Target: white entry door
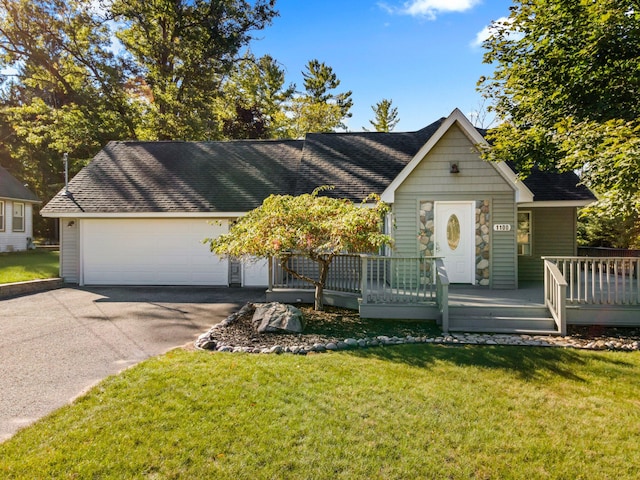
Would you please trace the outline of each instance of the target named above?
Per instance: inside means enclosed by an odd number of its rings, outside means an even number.
[[[468,283],[475,284],[475,202],[435,202],[435,255],[442,257],[451,283]]]

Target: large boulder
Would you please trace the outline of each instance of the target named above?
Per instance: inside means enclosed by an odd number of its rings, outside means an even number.
[[[258,333],[276,332],[279,333],[301,333],[304,328],[304,319],[301,311],[296,307],[275,302],[263,304],[255,304],[256,308],[252,320],[253,325]]]

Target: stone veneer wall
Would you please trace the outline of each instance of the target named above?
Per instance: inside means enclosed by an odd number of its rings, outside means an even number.
[[[478,200],[476,203],[475,220],[476,236],[476,248],[475,252],[476,256],[476,283],[487,287],[490,283],[490,233],[491,231],[490,204],[489,200]]]
[[[476,283],[480,285],[490,285],[490,233],[491,231],[490,204],[489,200],[477,200],[475,212],[475,234],[476,276]],[[434,201],[420,201],[419,212],[418,247],[420,256],[430,256],[434,255],[435,232],[434,217]],[[428,273],[430,266],[426,265]]]
[[[420,203],[418,242],[419,256],[424,257],[433,256],[434,252],[435,237],[434,236],[434,205],[433,201],[425,201]],[[427,284],[431,284],[433,277],[431,271],[431,264],[428,263],[422,266],[423,283]]]

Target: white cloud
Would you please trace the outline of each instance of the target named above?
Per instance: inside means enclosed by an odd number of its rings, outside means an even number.
[[[411,0],[404,3],[403,7],[398,10],[399,12],[413,16],[419,16],[428,18],[434,20],[438,14],[453,12],[463,12],[469,10],[482,1],[480,0]]]
[[[512,24],[513,22],[513,18],[505,17],[501,17],[499,18],[483,28],[480,32],[477,33],[475,39],[471,43],[471,47],[480,47],[484,41],[490,38],[493,34],[495,30],[497,25]],[[522,34],[515,32],[510,32],[507,38],[515,40],[522,38]]]

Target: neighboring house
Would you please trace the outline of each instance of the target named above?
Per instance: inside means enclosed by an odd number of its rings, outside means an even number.
[[[68,282],[83,284],[196,285],[267,285],[266,262],[242,265],[213,257],[202,240],[226,232],[233,221],[258,205],[270,194],[306,194],[321,185],[335,185],[327,194],[359,202],[373,191],[393,206],[389,231],[395,238],[394,256],[443,256],[450,281],[502,289],[516,289],[520,281],[542,281],[542,255],[571,256],[576,254],[576,209],[596,199],[573,172],[559,174],[536,172],[522,182],[508,165],[484,162],[475,146],[486,141],[459,110],[414,133],[380,133],[376,132],[308,134],[304,140],[205,142],[111,142],[69,183],[69,193],[59,192],[42,210],[42,216],[60,218],[61,246],[61,276]]]
[[[38,198],[4,168],[0,166],[0,252],[22,251],[32,246],[33,230],[33,205],[39,203]]]

